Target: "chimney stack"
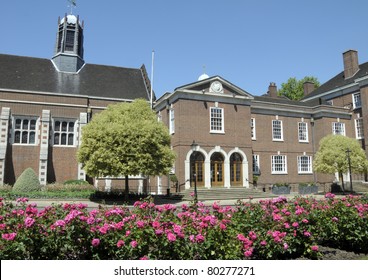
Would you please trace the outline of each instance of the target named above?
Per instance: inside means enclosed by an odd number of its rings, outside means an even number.
[[[358,56],[358,54],[356,50],[349,50],[343,53],[344,73],[345,79],[348,79],[352,77],[356,74],[359,69]]]
[[[276,83],[272,82],[271,82],[268,88],[268,96],[273,97],[278,97],[277,90],[277,88]]]
[[[315,86],[314,82],[310,81],[307,81],[303,83],[303,86],[304,96],[306,96],[312,92],[315,88]]]

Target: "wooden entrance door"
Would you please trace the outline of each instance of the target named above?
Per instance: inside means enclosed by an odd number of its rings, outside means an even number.
[[[221,153],[216,153],[211,156],[211,185],[214,186],[223,186],[224,184],[224,159]]]

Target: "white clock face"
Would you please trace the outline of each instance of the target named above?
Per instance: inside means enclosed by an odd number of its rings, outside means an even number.
[[[214,92],[218,92],[216,93],[222,92],[222,90],[223,88],[221,83],[217,81],[214,81],[211,85],[211,90]]]

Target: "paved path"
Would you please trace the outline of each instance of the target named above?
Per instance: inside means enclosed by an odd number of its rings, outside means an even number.
[[[30,199],[28,203],[36,203],[39,209],[55,204],[55,205],[68,203],[71,204],[76,204],[80,203],[87,204],[87,209],[97,209],[100,207],[112,207],[115,205],[124,205],[124,203],[118,201],[98,202],[91,201],[87,199],[64,199],[60,200],[42,199]],[[202,201],[204,204],[209,206],[213,204],[214,202],[218,202],[221,206],[233,206],[237,203],[238,199],[227,200],[223,200],[219,199],[220,200],[210,200]],[[171,199],[162,198],[154,200],[155,204],[174,204],[180,206],[183,204],[190,204],[190,201],[173,200]],[[270,197],[258,198],[254,198],[250,201],[254,202],[258,202],[261,200],[272,199],[276,198],[274,196]],[[297,196],[301,196],[296,193],[293,194],[283,195],[283,197],[288,197],[286,198],[291,199]],[[321,195],[308,195],[308,197],[313,197],[317,199],[321,199],[324,198],[324,195]],[[248,197],[247,199],[242,200],[245,201],[249,201]],[[132,207],[131,205],[127,207]]]

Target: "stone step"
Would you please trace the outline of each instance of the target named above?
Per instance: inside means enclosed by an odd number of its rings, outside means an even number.
[[[251,188],[215,188],[207,189],[199,188],[197,191],[199,201],[212,200],[221,200],[244,199],[248,199],[251,197],[256,198],[269,197],[273,194],[263,192],[263,191]],[[182,200],[194,200],[191,194],[195,191],[192,189],[188,190],[185,190],[180,193]]]

